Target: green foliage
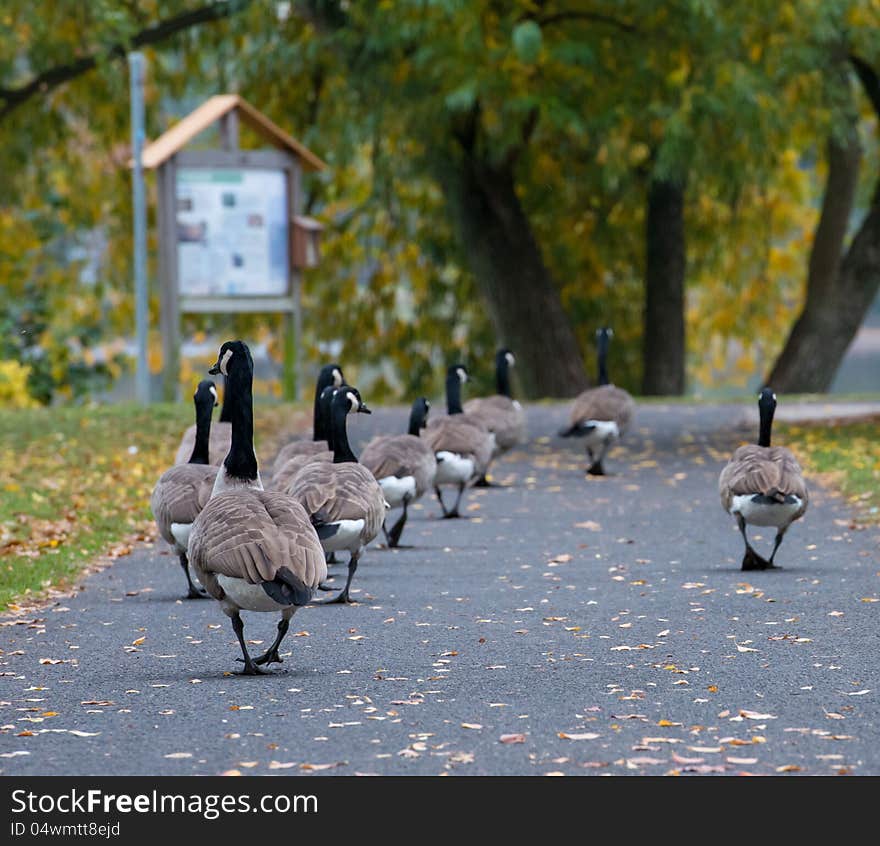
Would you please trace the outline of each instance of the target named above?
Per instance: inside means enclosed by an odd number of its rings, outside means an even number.
[[[468,144],[487,163],[515,162],[517,192],[592,371],[594,329],[614,325],[613,378],[631,388],[640,383],[645,194],[651,177],[680,178],[687,184],[689,370],[695,382],[743,384],[752,373],[765,372],[798,308],[822,185],[824,140],[855,110],[861,115],[868,177],[878,172],[876,131],[845,61],[848,49],[880,64],[880,5],[875,0],[727,3],[708,0],[537,3],[533,0],[414,2],[299,0],[281,20],[273,3],[251,3],[234,19],[194,28],[148,50],[148,135],[154,137],[209,95],[232,87],[329,162],[331,171],[306,179],[306,211],[325,222],[324,261],[305,276],[306,342],[310,365],[336,354],[365,389],[378,398],[440,393],[444,363],[461,356],[488,388],[495,340],[476,286],[459,250],[436,174]],[[127,74],[123,63],[106,58],[91,72],[0,117],[0,253],[1,323],[0,357],[28,365],[30,393],[44,403],[56,395],[80,396],[121,372],[121,340],[132,328]],[[143,27],[199,5],[193,0],[137,3],[6,0],[0,23],[0,89],[15,89],[36,74],[131,37]],[[187,328],[264,340],[278,357],[283,346],[277,326],[255,317],[211,317]],[[859,197],[866,198],[874,179],[866,178]],[[152,320],[158,325],[158,299],[153,293]],[[243,145],[259,143],[243,130]]]

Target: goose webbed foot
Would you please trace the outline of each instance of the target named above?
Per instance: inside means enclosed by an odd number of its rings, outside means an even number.
[[[335,587],[328,582],[332,580],[331,576],[327,581],[319,583],[318,590],[325,592],[327,592],[335,590]]]
[[[199,589],[194,586],[196,585],[190,584],[187,594],[184,597],[184,599],[194,599],[209,598],[209,594],[203,589]]]
[[[476,482],[474,483],[474,487],[484,488],[497,487],[501,486],[491,481],[487,478],[486,474],[482,474]]]
[[[587,475],[596,476],[605,476],[606,474],[601,460],[594,463],[586,470]]]
[[[349,562],[348,569],[348,577],[344,588],[336,597],[316,603],[314,603],[320,605],[341,604],[350,604],[354,601],[349,596],[350,585],[357,568],[360,552],[351,555]]]
[[[442,511],[443,518],[445,519],[458,517],[459,515],[456,507],[451,510],[448,510],[445,505],[441,491],[439,487],[435,487],[435,492]]]
[[[282,619],[278,625],[278,633],[274,642],[262,655],[253,660],[254,665],[263,665],[271,663],[284,663],[278,652],[281,642],[285,636],[289,628],[289,621]]]
[[[748,571],[774,569],[782,569],[777,565],[773,564],[771,560],[768,560],[759,555],[751,546],[748,546],[744,555],[741,570]]]

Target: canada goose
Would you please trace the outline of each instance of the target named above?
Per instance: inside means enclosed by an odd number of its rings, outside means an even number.
[[[242,341],[224,342],[211,373],[222,372],[227,378],[227,391],[231,401],[232,444],[218,474],[211,497],[193,524],[189,539],[188,554],[193,567],[209,594],[219,602],[224,613],[229,616],[242,651],[244,666],[243,675],[261,674],[260,665],[282,661],[278,651],[295,611],[310,601],[318,584],[327,576],[323,550],[308,516],[297,501],[281,492],[263,490],[253,445],[252,360],[247,346]],[[281,613],[276,639],[264,654],[255,659],[250,656],[243,635],[242,610]]]
[[[315,454],[326,450],[329,432],[323,418],[321,408],[321,395],[326,388],[331,386],[337,388],[344,383],[344,377],[339,364],[332,363],[322,367],[317,378],[313,408],[313,433],[312,440],[301,438],[294,440],[282,447],[275,459],[273,466],[273,474],[278,472],[283,466],[287,460],[295,455],[308,454]]]
[[[467,372],[462,364],[449,366],[446,381],[446,391],[448,416],[433,420],[425,430],[424,439],[434,451],[438,464],[434,484],[435,493],[440,503],[444,518],[459,518],[459,506],[466,486],[486,473],[495,448],[495,437],[473,416],[462,413],[460,398],[460,386],[467,378]],[[446,509],[440,488],[444,486],[454,486],[459,489],[453,509]]]
[[[777,567],[773,562],[776,553],[789,526],[806,512],[809,498],[801,468],[793,454],[785,447],[771,447],[771,434],[773,418],[777,403],[776,396],[768,386],[759,395],[760,426],[758,443],[740,446],[720,474],[719,485],[722,507],[736,519],[746,547],[741,570],[760,570]],[[749,543],[746,532],[746,524],[775,527],[777,531],[771,556],[768,560],[760,556]]]
[[[346,432],[346,418],[349,413],[371,413],[355,388],[343,384],[337,391],[331,403],[331,439],[334,459],[332,464],[312,463],[305,466],[291,480],[286,492],[302,504],[316,529],[321,544],[326,554],[347,549],[350,555],[346,585],[336,597],[322,604],[351,602],[349,592],[351,583],[364,547],[379,533],[385,518],[387,506],[381,487],[367,468],[360,464],[351,449]]]
[[[359,462],[370,470],[378,481],[386,500],[391,508],[402,506],[403,511],[401,516],[388,532],[383,521],[383,529],[389,547],[397,547],[407,519],[408,505],[420,497],[433,486],[437,470],[437,462],[433,450],[418,434],[425,427],[430,404],[425,397],[413,401],[407,434],[374,437],[364,449]]]
[[[587,473],[591,475],[605,475],[602,460],[611,444],[623,435],[631,421],[636,406],[629,393],[609,382],[607,371],[607,355],[609,342],[614,332],[609,328],[603,328],[597,331],[598,345],[598,387],[586,390],[575,399],[570,418],[570,426],[559,433],[563,437],[577,436],[585,438],[587,455],[590,463]]]
[[[229,418],[229,409],[226,402],[226,394],[224,389],[224,400],[221,410],[219,421],[213,424],[210,428],[208,464],[219,465],[225,457],[229,449],[231,438],[231,424]],[[183,434],[182,438],[175,456],[174,464],[181,464],[189,462],[195,444],[197,424],[188,427]],[[216,385],[214,389],[216,396]]]
[[[207,595],[198,590],[192,581],[188,567],[187,550],[188,537],[193,522],[209,498],[218,468],[208,463],[212,412],[217,403],[217,392],[213,381],[205,380],[200,382],[193,397],[196,417],[195,437],[188,463],[176,464],[160,477],[152,492],[150,504],[161,537],[177,551],[180,564],[185,574],[188,588],[186,598],[199,598]]]
[[[488,397],[473,398],[464,404],[464,412],[479,419],[496,438],[496,456],[526,442],[526,423],[524,410],[519,402],[512,398],[509,368],[515,365],[515,357],[509,349],[503,348],[496,353],[496,394]],[[483,474],[475,485],[483,487],[492,485]]]

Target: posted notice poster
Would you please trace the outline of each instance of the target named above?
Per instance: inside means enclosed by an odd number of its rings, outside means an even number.
[[[181,168],[177,173],[176,208],[179,292],[183,296],[275,296],[288,294],[289,247],[287,209],[287,185],[284,172],[279,170],[215,168]]]

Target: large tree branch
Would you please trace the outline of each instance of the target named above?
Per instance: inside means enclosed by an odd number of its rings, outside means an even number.
[[[241,11],[250,4],[253,0],[218,0],[218,1],[159,22],[143,29],[126,42],[121,42],[94,54],[44,70],[22,85],[14,88],[0,88],[0,122],[14,110],[38,94],[44,94],[94,69],[101,60],[123,58],[130,49],[157,44],[181,32],[203,24],[229,17]]]
[[[878,116],[880,116],[880,78],[872,66],[858,56],[850,54],[849,59],[852,64],[865,92]]]
[[[633,24],[599,12],[568,10],[536,17],[534,20],[543,27],[572,20],[586,21],[606,25],[612,27],[629,34],[638,32],[638,27]]]

